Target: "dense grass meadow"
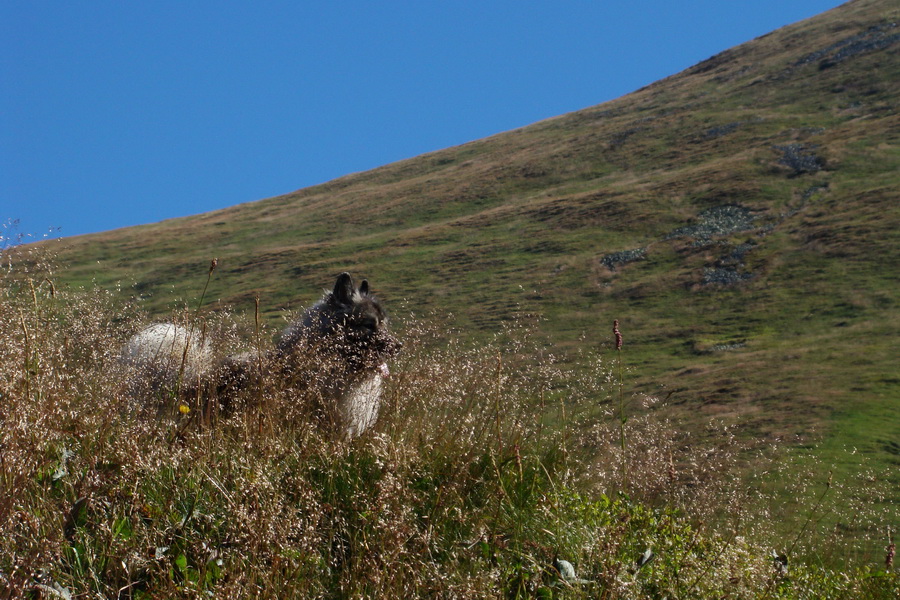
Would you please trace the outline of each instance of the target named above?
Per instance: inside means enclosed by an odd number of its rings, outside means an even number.
[[[883,512],[879,473],[829,474],[829,465],[793,464],[790,452],[770,444],[752,445],[712,420],[703,436],[666,418],[665,399],[635,394],[629,383],[627,328],[619,350],[610,324],[597,334],[596,349],[560,361],[534,321],[510,323],[487,341],[469,342],[438,316],[394,317],[406,350],[396,362],[381,418],[374,430],[349,443],[333,439],[318,426],[302,393],[289,393],[275,381],[261,381],[254,401],[226,416],[202,409],[202,403],[169,401],[163,415],[134,406],[127,396],[125,374],[116,357],[124,341],[149,320],[123,293],[57,286],[52,263],[35,247],[29,261],[4,263],[0,291],[0,598],[896,598],[900,593],[891,516]],[[258,318],[207,312],[195,305],[172,317],[195,323],[223,353],[268,344],[274,331]],[[561,560],[573,564],[576,575],[567,574]]]

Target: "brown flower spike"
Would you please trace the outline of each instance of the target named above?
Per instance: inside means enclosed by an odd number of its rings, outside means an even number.
[[[617,351],[621,350],[623,343],[623,338],[619,330],[619,321],[614,319],[613,332],[615,339],[615,343]]]

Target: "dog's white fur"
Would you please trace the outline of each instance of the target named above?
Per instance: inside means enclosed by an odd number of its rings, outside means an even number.
[[[187,328],[169,323],[157,323],[149,326],[131,338],[122,350],[121,359],[133,369],[132,378],[133,390],[135,385],[149,384],[155,387],[174,387],[178,382],[179,374],[183,383],[191,383],[199,381],[209,376],[214,367],[214,362],[210,345],[207,341],[200,339],[200,333]]]
[[[341,396],[338,403],[339,419],[346,438],[351,439],[360,435],[375,423],[379,414],[383,384],[383,379],[381,375],[375,374],[366,377],[354,385],[348,387]]]

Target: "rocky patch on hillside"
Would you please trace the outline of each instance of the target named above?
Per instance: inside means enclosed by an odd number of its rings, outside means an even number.
[[[791,168],[793,176],[798,176],[803,174],[819,172],[824,166],[824,161],[814,152],[818,147],[814,145],[794,144],[772,146],[775,150],[779,151],[783,154],[778,161],[778,164]]]
[[[736,267],[705,267],[703,273],[702,284],[707,285],[717,284],[724,285],[734,285],[752,278],[754,274],[747,272],[740,272]]]
[[[831,67],[863,53],[884,49],[900,41],[900,31],[896,22],[887,24],[875,25],[863,32],[840,40],[826,47],[805,56],[792,65],[796,67],[818,62],[820,70]]]
[[[605,255],[599,260],[603,265],[611,271],[615,271],[617,267],[636,261],[644,259],[646,255],[646,247],[621,251]]]
[[[705,131],[703,135],[704,139],[715,139],[729,134],[737,130],[744,123],[740,122],[733,122],[710,128]]]
[[[753,274],[745,270],[744,258],[757,244],[751,240],[734,246],[728,245],[726,252],[719,257],[713,266],[704,268],[702,283],[706,285],[716,284],[727,285],[737,284],[752,278]]]
[[[662,241],[686,239],[688,248],[702,249],[721,248],[718,257],[708,262],[704,267],[699,279],[702,286],[718,285],[729,286],[740,284],[754,278],[755,274],[747,268],[745,260],[748,254],[758,247],[762,240],[782,223],[804,209],[815,196],[826,192],[829,188],[828,182],[813,184],[802,191],[797,190],[795,202],[787,204],[778,215],[758,215],[750,208],[737,204],[726,204],[705,209],[689,224],[676,228],[663,237]],[[597,261],[611,273],[628,264],[646,259],[650,246],[607,253]],[[780,147],[794,172],[821,164],[816,156],[808,152],[804,146],[796,144]],[[747,231],[749,236],[742,242],[736,242],[728,237]]]
[[[668,240],[686,237],[694,238],[693,246],[705,246],[711,244],[715,238],[739,232],[755,229],[755,218],[750,209],[737,205],[729,204],[706,209],[699,214],[696,223],[678,228],[669,233],[664,239]]]

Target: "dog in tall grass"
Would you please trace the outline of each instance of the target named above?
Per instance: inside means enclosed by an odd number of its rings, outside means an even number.
[[[122,359],[130,367],[129,386],[131,396],[144,404],[172,400],[199,399],[202,406],[228,410],[249,399],[264,386],[279,389],[310,405],[318,416],[344,438],[353,439],[375,423],[380,407],[384,379],[390,375],[387,361],[398,353],[401,343],[388,332],[386,314],[378,298],[372,294],[365,279],[356,287],[349,273],[342,273],[336,280],[333,290],[284,329],[273,350],[257,350],[217,359],[211,345],[198,328],[165,323],[151,325],[132,337],[123,348]]]

